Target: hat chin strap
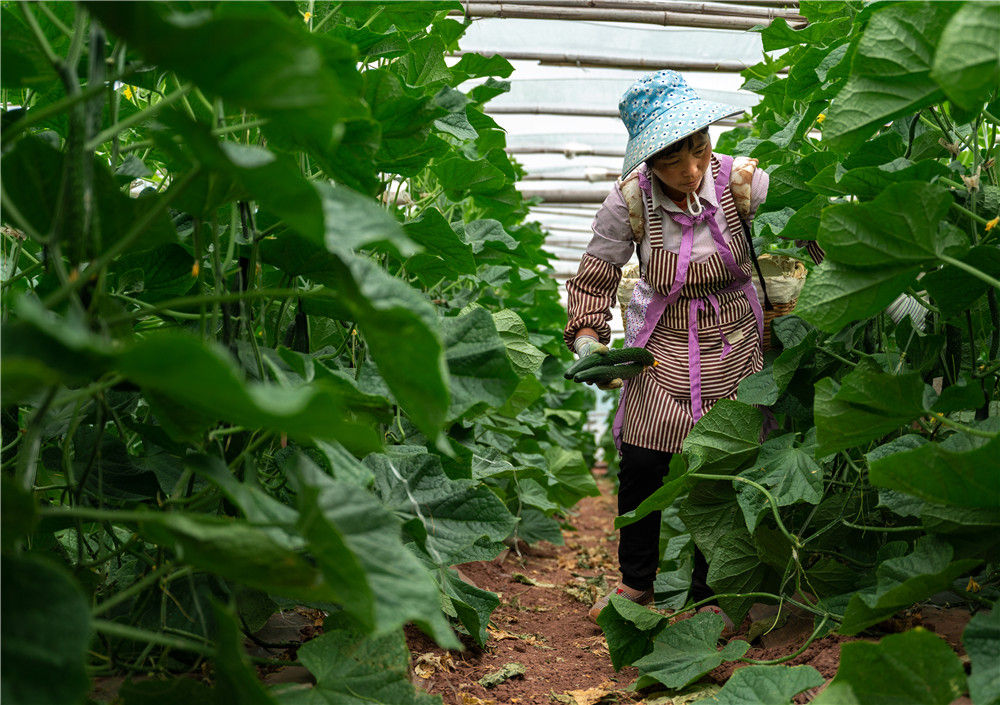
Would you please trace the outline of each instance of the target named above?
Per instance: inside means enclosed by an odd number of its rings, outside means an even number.
[[[689,192],[686,195],[686,200],[685,205],[688,213],[693,216],[699,216],[703,211],[703,207],[698,198],[695,194]]]

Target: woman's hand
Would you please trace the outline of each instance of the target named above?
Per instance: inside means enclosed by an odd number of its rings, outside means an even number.
[[[574,348],[579,359],[593,355],[598,355],[603,356],[608,354],[609,348],[605,345],[599,342],[597,338],[582,331],[574,340]],[[619,377],[604,383],[597,384],[598,388],[604,390],[616,389],[622,387],[622,381]],[[587,382],[587,384],[595,384],[592,382]]]

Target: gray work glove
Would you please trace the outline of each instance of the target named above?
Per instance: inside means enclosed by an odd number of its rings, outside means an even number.
[[[589,335],[581,335],[574,340],[574,348],[579,360],[592,354],[601,355],[607,355],[609,351],[608,347]],[[597,384],[598,388],[604,390],[610,390],[622,387],[622,380],[616,377],[605,384]],[[593,384],[591,381],[586,383]]]

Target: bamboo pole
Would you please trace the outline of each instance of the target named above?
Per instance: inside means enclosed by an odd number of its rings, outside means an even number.
[[[747,30],[768,22],[751,18],[725,15],[697,15],[689,13],[661,11],[571,7],[537,6],[503,3],[490,4],[481,2],[467,4],[464,11],[455,9],[448,14],[463,15],[474,18],[508,18],[586,21],[603,21],[672,26],[740,30]]]
[[[546,203],[591,203],[598,204],[603,203],[608,194],[607,188],[600,187],[589,189],[519,189],[521,195],[525,198],[536,198]]]
[[[488,102],[485,113],[490,114],[529,114],[597,117],[609,117],[620,118],[617,110],[612,108],[592,107],[580,107],[556,105],[544,106],[494,105]],[[735,119],[724,119],[711,124],[727,127],[733,127],[742,124]]]
[[[756,20],[769,21],[781,17],[790,22],[805,22],[805,18],[793,9],[781,8],[769,6],[751,6],[747,7],[719,2],[681,2],[670,0],[515,0],[515,4],[536,6],[565,7],[666,11],[705,15],[723,15],[752,18]]]
[[[636,57],[607,56],[584,54],[573,54],[539,51],[519,51],[497,50],[476,51],[475,50],[455,52],[459,56],[468,53],[476,53],[487,57],[497,55],[510,60],[537,61],[544,65],[590,67],[604,67],[637,70],[651,70],[672,69],[678,71],[724,72],[735,73],[747,69],[750,65],[737,61],[708,61],[652,59]]]
[[[610,171],[597,174],[587,174],[557,175],[537,173],[528,173],[519,180],[523,181],[582,181],[597,182],[612,181],[618,179],[619,173]]]
[[[607,149],[595,148],[584,145],[568,146],[536,146],[508,147],[505,151],[509,154],[564,154],[568,159],[577,156],[625,157],[625,148],[615,149]]]

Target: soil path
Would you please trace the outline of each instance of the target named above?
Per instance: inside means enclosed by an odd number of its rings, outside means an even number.
[[[600,497],[585,498],[567,519],[572,528],[563,532],[565,546],[543,544],[505,553],[493,561],[464,564],[458,568],[465,578],[477,586],[500,594],[501,603],[492,616],[487,645],[481,650],[468,639],[466,651],[443,651],[415,629],[407,628],[415,684],[430,693],[441,695],[446,705],[547,705],[596,705],[600,703],[646,703],[650,705],[683,705],[712,694],[743,664],[727,662],[682,693],[635,693],[628,689],[639,673],[633,667],[614,672],[602,631],[586,617],[595,598],[617,581],[617,533],[614,528],[615,506],[612,483],[597,470]],[[919,624],[942,635],[961,655],[960,633],[970,617],[967,611],[930,608],[882,625],[892,631],[903,631]],[[812,631],[812,619],[793,616],[787,623],[756,641],[746,656],[753,659],[776,659],[795,652]],[[840,645],[849,638],[831,634],[815,642],[786,665],[811,664],[829,681],[838,669]],[[515,664],[523,668],[523,673],[487,689],[477,681]],[[801,694],[795,702],[808,702],[822,688]],[[747,618],[738,636],[745,639],[752,618]],[[970,702],[962,697],[954,705]]]

